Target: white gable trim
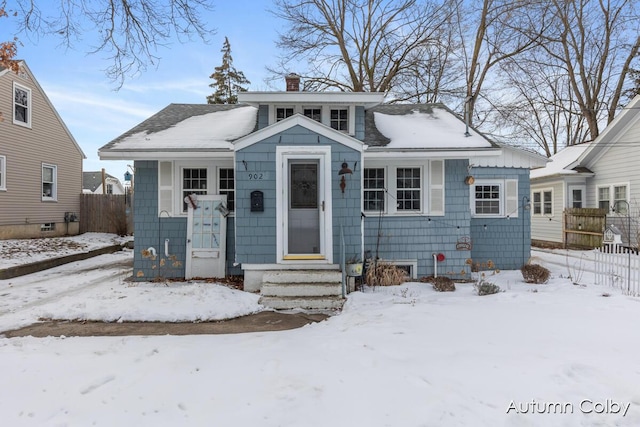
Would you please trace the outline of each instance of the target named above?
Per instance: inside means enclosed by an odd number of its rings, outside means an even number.
[[[356,139],[320,123],[314,120],[299,114],[295,114],[290,117],[239,139],[234,142],[234,150],[236,151],[250,146],[291,128],[299,125],[315,133],[337,142],[347,147],[360,152],[363,152],[363,143]]]
[[[636,95],[631,102],[625,106],[622,112],[616,116],[612,122],[608,124],[593,142],[582,154],[576,161],[567,167],[569,169],[580,165],[586,167],[594,164],[616,143],[618,138],[626,132],[640,120],[640,114],[638,114],[638,105],[640,102],[640,95]]]

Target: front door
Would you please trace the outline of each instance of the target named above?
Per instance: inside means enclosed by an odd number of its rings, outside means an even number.
[[[332,253],[331,182],[331,149],[327,146],[321,147],[278,147],[276,152],[279,172],[277,178],[277,202],[279,206],[277,212],[278,262],[313,262],[328,263],[332,262]]]
[[[225,277],[226,243],[226,216],[222,213],[226,211],[226,195],[192,195],[192,203],[188,203],[187,237],[187,249],[185,271],[185,278],[189,279],[198,277],[209,278],[218,278]]]
[[[315,256],[320,255],[320,208],[321,202],[319,198],[319,162],[315,160],[289,160],[288,165],[289,172],[288,211],[288,255],[300,255],[304,254]]]

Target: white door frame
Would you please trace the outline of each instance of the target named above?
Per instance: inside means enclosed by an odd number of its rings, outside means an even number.
[[[277,263],[333,263],[332,203],[331,172],[331,146],[276,146],[276,235]],[[289,160],[314,160],[319,162],[318,196],[321,205],[319,218],[320,234],[320,253],[316,256],[288,256],[288,229],[289,171],[288,166]]]

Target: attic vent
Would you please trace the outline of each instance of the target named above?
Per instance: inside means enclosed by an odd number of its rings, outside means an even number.
[[[291,73],[285,76],[286,86],[286,91],[293,91],[295,92],[300,91],[300,76],[294,73]]]

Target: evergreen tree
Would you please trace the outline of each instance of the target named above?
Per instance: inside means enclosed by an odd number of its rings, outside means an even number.
[[[233,60],[231,54],[231,48],[227,37],[225,37],[225,41],[221,50],[223,54],[222,60],[222,64],[214,69],[214,73],[209,77],[215,81],[208,86],[215,89],[214,93],[206,97],[209,104],[237,104],[237,94],[247,90],[243,85],[251,84],[242,71],[238,71],[233,65]]]

